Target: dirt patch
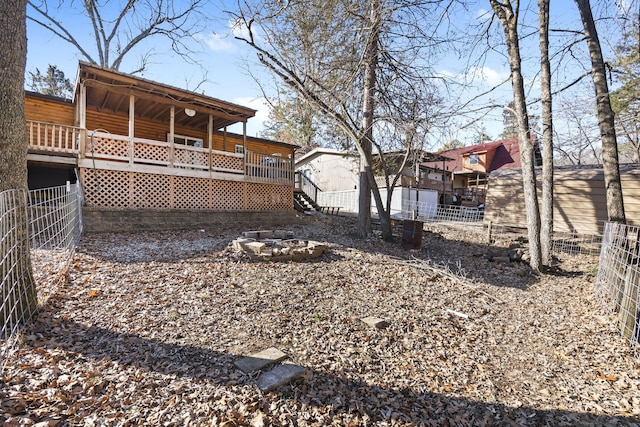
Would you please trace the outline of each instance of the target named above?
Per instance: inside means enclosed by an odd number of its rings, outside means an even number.
[[[403,251],[398,242],[356,239],[353,219],[317,215],[289,229],[302,239],[320,242],[327,248],[321,257],[305,262],[266,263],[252,258],[228,245],[242,230],[216,230],[164,233],[90,235],[83,238],[64,287],[42,309],[36,323],[25,334],[17,356],[7,364],[0,393],[0,421],[17,425],[49,420],[56,425],[398,425],[633,425],[640,413],[640,370],[630,349],[592,296],[596,259],[587,257],[562,258],[554,275],[534,275],[524,263],[488,261],[485,246],[447,239],[446,234],[426,233],[421,251]],[[244,374],[233,365],[238,358],[272,346],[283,350],[293,362],[308,369],[303,379],[263,395],[256,387],[254,376]],[[359,320],[371,316],[386,320],[388,326],[377,330]]]

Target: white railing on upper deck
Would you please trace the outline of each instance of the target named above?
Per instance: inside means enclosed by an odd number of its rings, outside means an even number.
[[[151,140],[134,137],[132,145],[128,136],[96,132],[90,132],[88,136],[85,151],[85,157],[95,159],[121,161],[135,164],[163,166],[196,170],[243,174],[243,154],[231,153],[205,148],[173,144],[168,142]]]
[[[88,134],[85,150],[85,158],[120,161],[136,164],[162,166],[195,170],[239,174],[243,174],[252,181],[259,182],[269,182],[289,184],[293,184],[293,173],[290,159],[247,151],[244,155],[235,153],[177,144],[172,145],[168,142],[149,140],[134,137],[132,147],[127,136],[96,132]]]
[[[81,133],[81,128],[77,127],[34,121],[27,121],[28,141],[29,149],[35,151],[74,154],[78,154],[79,150],[79,141]]]
[[[293,185],[293,173],[291,159],[278,156],[261,154],[248,151],[244,154],[178,144],[172,144],[168,142],[136,138],[131,139],[127,136],[112,134],[104,132],[87,132],[86,141],[82,148],[79,143],[82,128],[31,121],[28,121],[29,150],[45,152],[79,154],[80,158],[121,162],[137,165],[155,166],[186,169],[194,171],[231,173],[241,175],[253,182],[270,182],[282,184]]]
[[[293,174],[292,163],[290,159],[279,156],[269,155],[251,152],[245,153],[245,175],[261,182],[268,181],[283,183],[293,184]]]

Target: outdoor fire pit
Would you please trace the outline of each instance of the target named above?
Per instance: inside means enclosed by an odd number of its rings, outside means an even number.
[[[261,230],[259,231],[247,231],[242,233],[242,237],[234,240],[232,245],[235,250],[240,251],[261,259],[273,261],[302,261],[320,257],[324,253],[325,245],[314,241],[307,241],[295,238],[294,232],[282,230]]]

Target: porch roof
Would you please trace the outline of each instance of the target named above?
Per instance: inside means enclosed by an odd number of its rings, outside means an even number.
[[[86,88],[87,108],[99,111],[107,111],[114,114],[127,115],[129,108],[129,95],[135,95],[135,116],[151,120],[169,122],[171,106],[175,106],[175,122],[177,126],[206,130],[209,120],[209,114],[213,116],[214,130],[219,130],[236,123],[245,122],[256,114],[256,110],[200,94],[98,66],[80,61],[77,76],[75,99],[80,95],[78,89],[82,83]]]

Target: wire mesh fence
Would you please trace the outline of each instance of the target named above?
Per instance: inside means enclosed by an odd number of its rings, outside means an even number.
[[[402,209],[392,210],[392,218],[397,226],[401,226],[403,220],[421,221],[425,230],[440,233],[448,238],[482,244],[487,244],[497,246],[509,246],[517,241],[525,244],[528,238],[526,227],[515,227],[502,224],[498,221],[485,221],[483,207],[471,207],[450,205],[432,204],[426,202],[404,201]],[[552,241],[552,251],[554,255],[586,255],[596,257],[600,254],[602,236],[598,234],[580,234],[576,232],[562,232],[554,231]]]
[[[33,285],[31,265],[29,259],[29,240],[27,228],[27,192],[19,190],[10,190],[0,193],[0,228],[1,232],[0,249],[1,258],[0,263],[0,270],[2,277],[0,312],[1,317],[0,338],[7,338],[16,333],[19,326],[29,320],[35,311],[37,306],[35,290]]]
[[[2,282],[0,308],[0,371],[4,366],[7,356],[15,346],[16,336],[20,330],[32,317],[38,306],[45,303],[64,281],[65,272],[82,232],[81,203],[81,192],[78,184],[31,191],[11,190],[0,193],[0,275]]]
[[[640,359],[640,314],[639,310],[640,296],[639,292],[640,274],[640,227],[614,223],[606,223],[604,231],[600,256],[600,260],[595,288],[596,297],[600,303],[608,309],[617,314],[617,327],[621,334],[628,339],[634,350],[635,355]]]

